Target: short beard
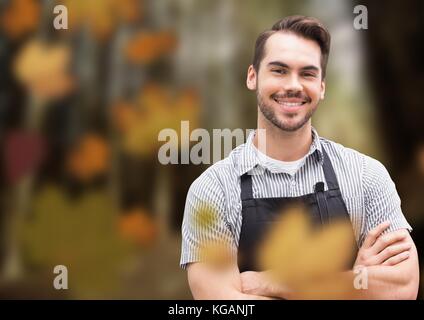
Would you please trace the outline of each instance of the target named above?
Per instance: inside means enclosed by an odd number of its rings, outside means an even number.
[[[311,118],[317,107],[312,108],[305,116],[302,120],[292,125],[289,125],[279,120],[274,111],[272,107],[268,105],[263,101],[262,97],[257,90],[256,92],[259,109],[266,119],[270,122],[276,127],[284,131],[291,132],[296,131],[304,126]]]

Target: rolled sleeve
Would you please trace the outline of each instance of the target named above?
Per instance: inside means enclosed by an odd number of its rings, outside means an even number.
[[[182,226],[182,243],[180,264],[181,268],[185,269],[189,263],[202,261],[200,251],[206,243],[225,243],[228,247],[230,253],[236,255],[237,250],[230,228],[229,224],[225,216],[225,210],[226,206],[224,193],[217,179],[213,179],[215,178],[207,171],[194,181],[189,190],[187,195]],[[200,215],[207,210],[209,217],[206,219],[200,219]]]
[[[412,229],[403,214],[401,208],[401,201],[396,189],[395,185],[390,176],[387,170],[382,163],[369,157],[366,157],[364,163],[363,186],[364,190],[365,220],[364,228],[361,234],[361,238],[360,245],[363,242],[368,232],[383,222],[388,221],[390,222],[390,226],[384,233],[395,231],[401,229],[408,229],[411,233]]]

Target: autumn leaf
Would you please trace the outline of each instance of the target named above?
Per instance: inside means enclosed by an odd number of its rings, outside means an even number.
[[[320,293],[324,296],[327,293],[344,291],[334,289],[341,289],[353,288],[353,282],[334,281],[349,263],[353,254],[354,242],[351,224],[347,221],[335,222],[320,229],[314,229],[305,209],[301,207],[294,207],[285,212],[282,217],[270,231],[263,243],[258,257],[262,270],[270,270],[274,280],[291,287],[302,294],[313,296]],[[319,291],[326,286],[328,290]]]
[[[133,208],[129,212],[125,212],[120,216],[119,226],[120,234],[122,238],[130,242],[142,247],[150,247],[154,242],[157,238],[158,234],[158,226],[156,221],[150,215],[145,209],[141,208]]]
[[[139,0],[135,0],[59,0],[58,3],[64,5],[68,8],[69,16],[69,31],[75,31],[83,27],[87,27],[98,40],[103,40],[107,39],[120,23],[131,23],[140,19],[142,15],[142,7]]]
[[[44,159],[46,151],[46,145],[42,136],[34,132],[20,131],[12,131],[6,135],[5,144],[4,161],[6,173],[5,175],[9,183],[14,184],[18,183],[24,176],[34,174]]]
[[[178,132],[181,130],[181,121],[189,121],[190,125],[190,131],[196,129],[199,123],[200,99],[196,91],[190,88],[183,89],[181,92],[176,92],[160,85],[155,83],[149,83],[143,89],[137,98],[132,101],[118,101],[113,108],[113,112],[115,125],[122,135],[122,143],[126,152],[137,155],[148,155],[156,153],[161,144],[158,140],[158,135],[161,130],[165,128],[172,129]]]
[[[223,235],[218,239],[207,239],[200,243],[197,254],[198,254],[200,261],[207,263],[212,266],[218,268],[222,268],[236,262],[236,256],[231,250],[232,238]],[[218,216],[217,209],[207,203],[201,203],[194,217],[194,222],[196,230],[201,230],[201,232],[207,232],[204,230],[212,230],[216,227]]]
[[[199,206],[202,209],[199,209],[196,213],[195,218],[194,216],[196,228],[200,230],[202,229],[213,228],[213,227],[216,223],[217,215],[216,209],[210,205],[209,205],[205,203]]]
[[[104,173],[109,169],[110,151],[108,146],[104,138],[96,134],[88,134],[83,137],[71,151],[67,161],[67,169],[73,176],[83,181],[87,181],[99,175]]]
[[[217,242],[207,242],[201,245],[199,249],[199,253],[198,254],[200,261],[206,263],[212,267],[220,269],[221,268],[225,268],[231,265],[236,264],[236,255],[232,253],[228,243],[224,241]]]
[[[40,6],[40,2],[36,0],[11,0],[3,13],[0,18],[1,20],[1,25],[6,35],[13,39],[17,39],[37,29],[39,23],[41,10]]]
[[[113,118],[115,127],[119,132],[123,133],[127,132],[136,125],[138,116],[136,108],[130,103],[125,101],[118,101],[112,108]]]
[[[345,273],[335,273],[322,278],[312,280],[307,283],[300,284],[296,287],[296,291],[292,292],[290,298],[296,300],[348,300],[360,298],[360,291],[355,289],[353,285],[354,281],[354,273]]]
[[[131,38],[129,41],[125,49],[125,53],[129,61],[133,63],[138,63],[147,64],[152,62],[156,59],[174,50],[176,46],[177,41],[173,33],[167,31],[153,32],[149,32],[143,31]]]
[[[49,267],[61,264],[67,266],[70,273],[70,287],[72,294],[75,298],[97,298],[110,295],[116,292],[120,285],[119,280],[123,265],[134,251],[131,246],[121,239],[118,228],[118,217],[116,213],[110,196],[106,190],[85,193],[81,198],[71,200],[62,189],[55,185],[44,186],[33,197],[31,215],[25,222],[19,233],[25,254],[25,260],[32,266],[51,269]]]
[[[74,83],[73,77],[70,74],[71,50],[66,44],[50,44],[42,42],[38,40],[32,40],[26,44],[18,54],[14,62],[14,72],[15,76],[29,91],[32,95],[43,100],[62,97],[67,94],[72,90]]]

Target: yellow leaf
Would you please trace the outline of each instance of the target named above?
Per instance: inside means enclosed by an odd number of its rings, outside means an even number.
[[[43,99],[55,98],[63,96],[70,92],[73,87],[74,82],[69,72],[71,57],[71,52],[69,46],[62,44],[56,44],[56,45],[44,43],[38,40],[32,40],[24,46],[17,56],[14,62],[14,73],[17,79],[26,86],[29,91],[36,97]]]
[[[200,99],[196,92],[192,89],[185,89],[180,92],[176,92],[168,88],[155,83],[149,83],[144,87],[139,96],[134,102],[128,102],[122,101],[117,105],[115,114],[118,115],[115,120],[117,126],[120,130],[122,134],[124,149],[129,153],[137,155],[149,155],[156,152],[162,144],[158,139],[158,135],[161,130],[165,128],[174,130],[179,133],[181,129],[181,121],[185,120],[190,122],[190,132],[198,127],[199,119]]]
[[[142,12],[142,8],[139,0],[58,0],[57,2],[64,5],[68,8],[69,16],[69,31],[74,31],[82,27],[88,27],[88,28],[98,40],[103,40],[109,37],[120,22],[130,23],[140,19]]]
[[[265,239],[259,252],[259,263],[263,270],[269,270],[275,280],[306,294],[310,292],[312,296],[319,288],[327,285],[332,289],[337,283],[325,279],[337,278],[340,272],[345,271],[353,255],[354,241],[352,227],[349,221],[337,222],[324,226],[320,229],[313,229],[306,209],[298,207],[289,209],[276,224]],[[353,287],[352,281],[346,287]],[[339,283],[345,288],[344,283]]]

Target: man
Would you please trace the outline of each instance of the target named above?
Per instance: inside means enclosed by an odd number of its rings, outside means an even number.
[[[194,299],[247,299],[290,298],[290,288],[280,284],[271,283],[265,275],[266,270],[260,270],[256,259],[259,239],[273,220],[269,218],[283,207],[295,201],[309,205],[313,220],[318,223],[326,223],[338,219],[350,219],[355,233],[358,250],[355,265],[367,266],[368,290],[361,290],[360,297],[366,299],[416,299],[419,281],[418,260],[415,246],[409,234],[411,228],[402,214],[399,197],[387,170],[380,162],[358,152],[326,139],[320,138],[311,124],[311,118],[325,92],[325,74],[330,46],[330,36],[326,28],[315,17],[291,16],[278,21],[271,29],[260,34],[256,42],[253,63],[248,69],[246,83],[249,90],[256,90],[258,106],[258,129],[264,129],[266,140],[265,147],[259,142],[257,131],[249,136],[246,143],[234,149],[227,158],[211,166],[193,183],[188,193],[182,228],[183,241],[182,245],[181,266],[188,270],[188,280]],[[223,239],[230,239],[232,253],[240,257],[226,268],[215,268],[201,257],[198,249],[207,242],[218,242]],[[215,208],[213,224],[196,224],[196,219],[207,204]],[[262,174],[251,174],[259,168]]]

